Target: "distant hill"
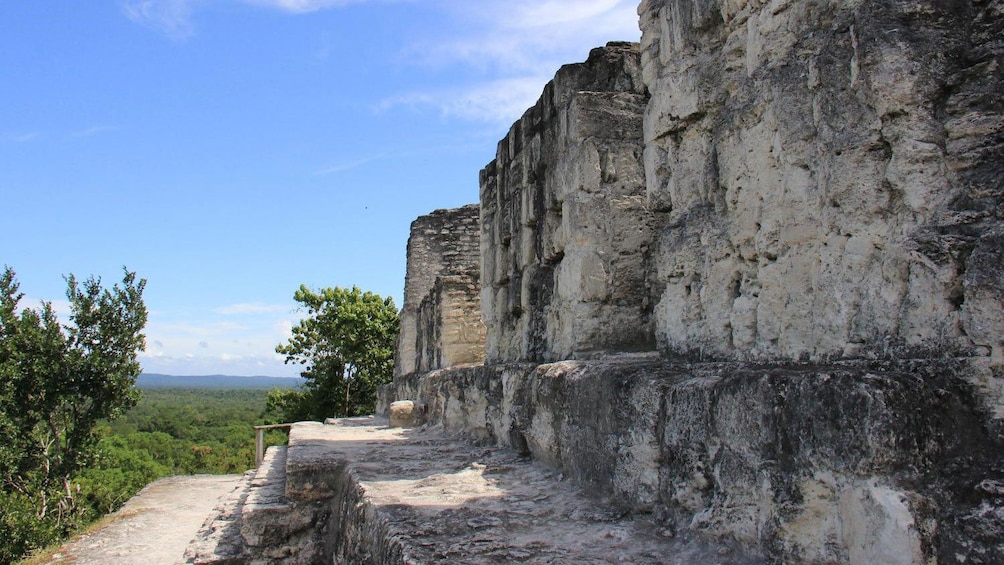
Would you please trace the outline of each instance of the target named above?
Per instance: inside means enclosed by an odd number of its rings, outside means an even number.
[[[246,377],[242,376],[213,375],[201,376],[178,376],[150,373],[142,373],[137,380],[137,387],[141,389],[171,388],[234,389],[260,389],[283,388],[295,388],[301,384],[304,379],[298,378],[255,376]]]

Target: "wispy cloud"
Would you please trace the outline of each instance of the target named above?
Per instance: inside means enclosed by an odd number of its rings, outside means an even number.
[[[437,107],[443,114],[478,121],[507,123],[516,119],[535,102],[543,87],[562,64],[584,60],[590,49],[614,40],[638,40],[640,33],[638,29],[635,0],[485,0],[473,11],[468,0],[447,0],[441,4],[450,20],[450,33],[441,33],[417,42],[409,48],[409,56],[415,63],[441,69],[461,68],[467,71],[455,75],[482,77],[444,92],[418,91],[394,95],[381,102],[381,108],[403,105],[427,105]]]
[[[16,143],[25,143],[39,138],[41,134],[38,132],[25,132],[27,133],[11,134],[7,134],[0,137],[5,141]]]
[[[495,122],[509,122],[519,117],[539,96],[543,86],[552,77],[540,74],[477,83],[434,92],[414,92],[398,95],[383,100],[375,107],[379,111],[387,111],[399,107],[409,107],[413,108],[430,107],[437,109],[444,117],[454,117],[467,120]]]
[[[231,316],[230,315],[264,314],[287,311],[289,307],[281,305],[274,305],[259,303],[241,303],[220,307],[213,310],[214,313]]]
[[[205,374],[220,373],[236,375],[261,375],[294,376],[298,368],[284,366],[281,357],[274,352],[276,345],[286,342],[291,335],[292,321],[284,317],[274,316],[242,318],[240,324],[226,319],[187,316],[182,320],[165,320],[163,315],[152,316],[145,332],[148,338],[146,351],[140,356],[144,371],[172,374]],[[283,306],[271,306],[258,303],[247,303],[222,307],[213,311],[215,315],[246,314],[266,314],[289,309]]]
[[[73,138],[75,139],[88,137],[107,132],[122,129],[118,126],[94,126],[92,127],[71,132],[66,136],[69,138]]]
[[[468,0],[437,0],[429,3],[439,18],[433,25],[424,19],[422,28],[409,35],[411,43],[402,47],[403,63],[440,70],[455,83],[430,88],[393,93],[376,105],[377,111],[405,107],[434,109],[449,117],[492,123],[505,123],[517,119],[525,109],[534,103],[544,85],[562,64],[584,60],[590,49],[613,40],[639,40],[637,0],[481,0],[475,4]],[[191,20],[194,11],[204,0],[124,0],[125,14],[135,21],[162,31],[175,38],[185,38],[193,32]],[[236,3],[267,8],[291,14],[304,14],[356,4],[405,2],[415,0],[229,0]],[[341,172],[369,161],[360,161],[328,167],[314,173],[320,175]],[[319,57],[327,57],[322,48]]]
[[[39,310],[44,302],[49,302],[54,312],[61,323],[67,323],[72,312],[72,307],[70,302],[65,299],[48,300],[30,297],[22,297],[20,304],[22,309],[27,308]]]
[[[192,6],[193,0],[124,0],[122,7],[124,14],[131,20],[139,24],[161,31],[173,39],[180,40],[187,38],[193,33],[194,29],[191,22]]]
[[[324,176],[354,169],[375,161],[385,158],[386,154],[379,154],[348,161],[325,167],[314,172],[314,176]]]
[[[346,6],[352,4],[364,3],[371,0],[240,0],[245,3],[273,8],[292,13],[308,13],[330,8]]]
[[[206,0],[122,0],[123,11],[128,18],[137,23],[157,30],[176,40],[183,40],[191,36],[195,30],[192,18],[196,8]],[[382,1],[386,2],[394,0],[231,0],[231,2],[274,9],[280,11],[293,14],[304,14],[322,10],[369,2]]]

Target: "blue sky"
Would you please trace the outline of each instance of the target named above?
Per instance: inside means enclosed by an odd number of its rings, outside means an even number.
[[[497,142],[562,64],[584,60],[590,49],[612,40],[638,40],[636,0],[25,0],[0,3],[0,263],[15,268],[29,307],[50,299],[64,313],[65,274],[97,275],[108,285],[119,280],[123,265],[147,279],[148,347],[141,360],[146,372],[294,376],[298,367],[284,365],[273,351],[301,316],[291,296],[301,283],[313,288],[355,285],[401,301],[409,223],[421,214],[478,201],[477,172],[493,158]]]

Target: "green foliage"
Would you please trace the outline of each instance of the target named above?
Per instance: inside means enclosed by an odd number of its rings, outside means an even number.
[[[0,524],[3,528],[3,536],[0,536],[0,563],[12,563],[31,551],[52,544],[63,537],[63,527],[55,521],[39,519],[37,511],[38,499],[14,490],[13,492],[4,492],[3,499],[0,503]]]
[[[287,344],[277,346],[276,352],[286,356],[286,363],[298,363],[305,366],[301,374],[306,381],[300,390],[291,392],[270,392],[269,407],[274,417],[281,415],[284,421],[320,420],[330,416],[346,416],[371,413],[375,406],[376,387],[390,381],[393,374],[393,354],[399,320],[393,300],[354,287],[350,290],[337,287],[314,292],[302,285],[293,298],[306,308],[308,316],[294,327],[292,336]]]
[[[149,451],[142,449],[136,449],[124,436],[107,436],[99,441],[94,464],[76,476],[74,481],[89,513],[88,519],[94,519],[116,510],[127,500],[149,483],[161,477],[171,475],[171,469],[155,460]]]
[[[139,395],[133,386],[139,373],[138,352],[144,348],[143,330],[148,315],[141,296],[146,282],[127,270],[121,284],[105,290],[94,277],[80,283],[72,275],[67,278],[67,295],[71,310],[68,325],[61,327],[49,302],[36,309],[20,307],[22,296],[13,270],[6,267],[0,278],[0,433],[4,439],[0,448],[0,529],[8,533],[0,553],[14,556],[57,538],[79,523],[86,511],[80,506],[71,479],[92,459],[98,439],[93,429],[101,419],[112,419],[134,405]]]
[[[266,390],[228,390],[156,389],[144,391],[142,400],[134,409],[109,425],[107,433],[130,448],[149,454],[153,461],[167,469],[169,474],[217,474],[240,473],[254,466],[254,426],[266,421]],[[267,444],[272,445],[285,443],[285,433],[277,431],[266,434]]]

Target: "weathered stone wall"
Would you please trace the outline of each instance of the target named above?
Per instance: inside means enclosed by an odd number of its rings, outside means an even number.
[[[567,361],[544,365],[514,364],[437,371],[396,380],[397,395],[424,399],[428,422],[485,441],[506,445],[560,469],[565,476],[597,494],[604,493],[631,511],[652,512],[679,536],[697,533],[738,540],[760,550],[774,563],[998,563],[1004,560],[1004,513],[1004,429],[980,403],[966,364],[956,360],[888,361],[848,361],[826,365],[753,366],[740,363],[673,364],[644,356],[626,356],[599,361]]]
[[[490,362],[564,359],[602,351],[651,350],[655,347],[645,278],[653,227],[646,207],[642,158],[641,119],[647,97],[642,83],[637,44],[614,43],[592,51],[586,63],[562,66],[535,106],[527,111],[498,145],[497,158],[481,172],[482,240],[482,305],[488,330],[487,357]]]
[[[484,332],[479,305],[479,208],[477,204],[449,210],[437,210],[413,221],[408,243],[405,286],[400,328],[395,358],[395,375],[404,375],[419,370],[425,371],[457,363],[480,362],[483,358]],[[429,293],[435,293],[436,299],[428,302]]]
[[[914,354],[957,352],[1001,358],[1004,335],[1001,226],[1004,179],[1004,3],[999,1],[691,0],[646,0],[640,5],[643,77],[652,97],[645,116],[645,162],[649,200],[660,221],[654,276],[660,295],[654,314],[659,348],[672,353],[697,353],[708,357],[770,360],[851,356],[898,350]]]
[[[428,422],[486,441],[506,445],[552,465],[578,484],[660,518],[669,528],[740,540],[777,562],[824,563],[1004,562],[1004,75],[1004,1],[645,0],[639,9],[642,31],[640,86],[634,48],[620,43],[593,52],[586,64],[565,67],[499,146],[497,159],[481,172],[482,304],[488,328],[487,366],[405,375],[389,387],[388,398],[416,400]],[[653,347],[660,353],[536,364]],[[639,158],[644,168],[644,196],[637,190]]]
[[[438,276],[434,285],[418,309],[418,372],[425,372],[437,369],[472,363],[484,362],[486,332],[484,323],[480,320],[480,278],[477,272],[460,275]]]

